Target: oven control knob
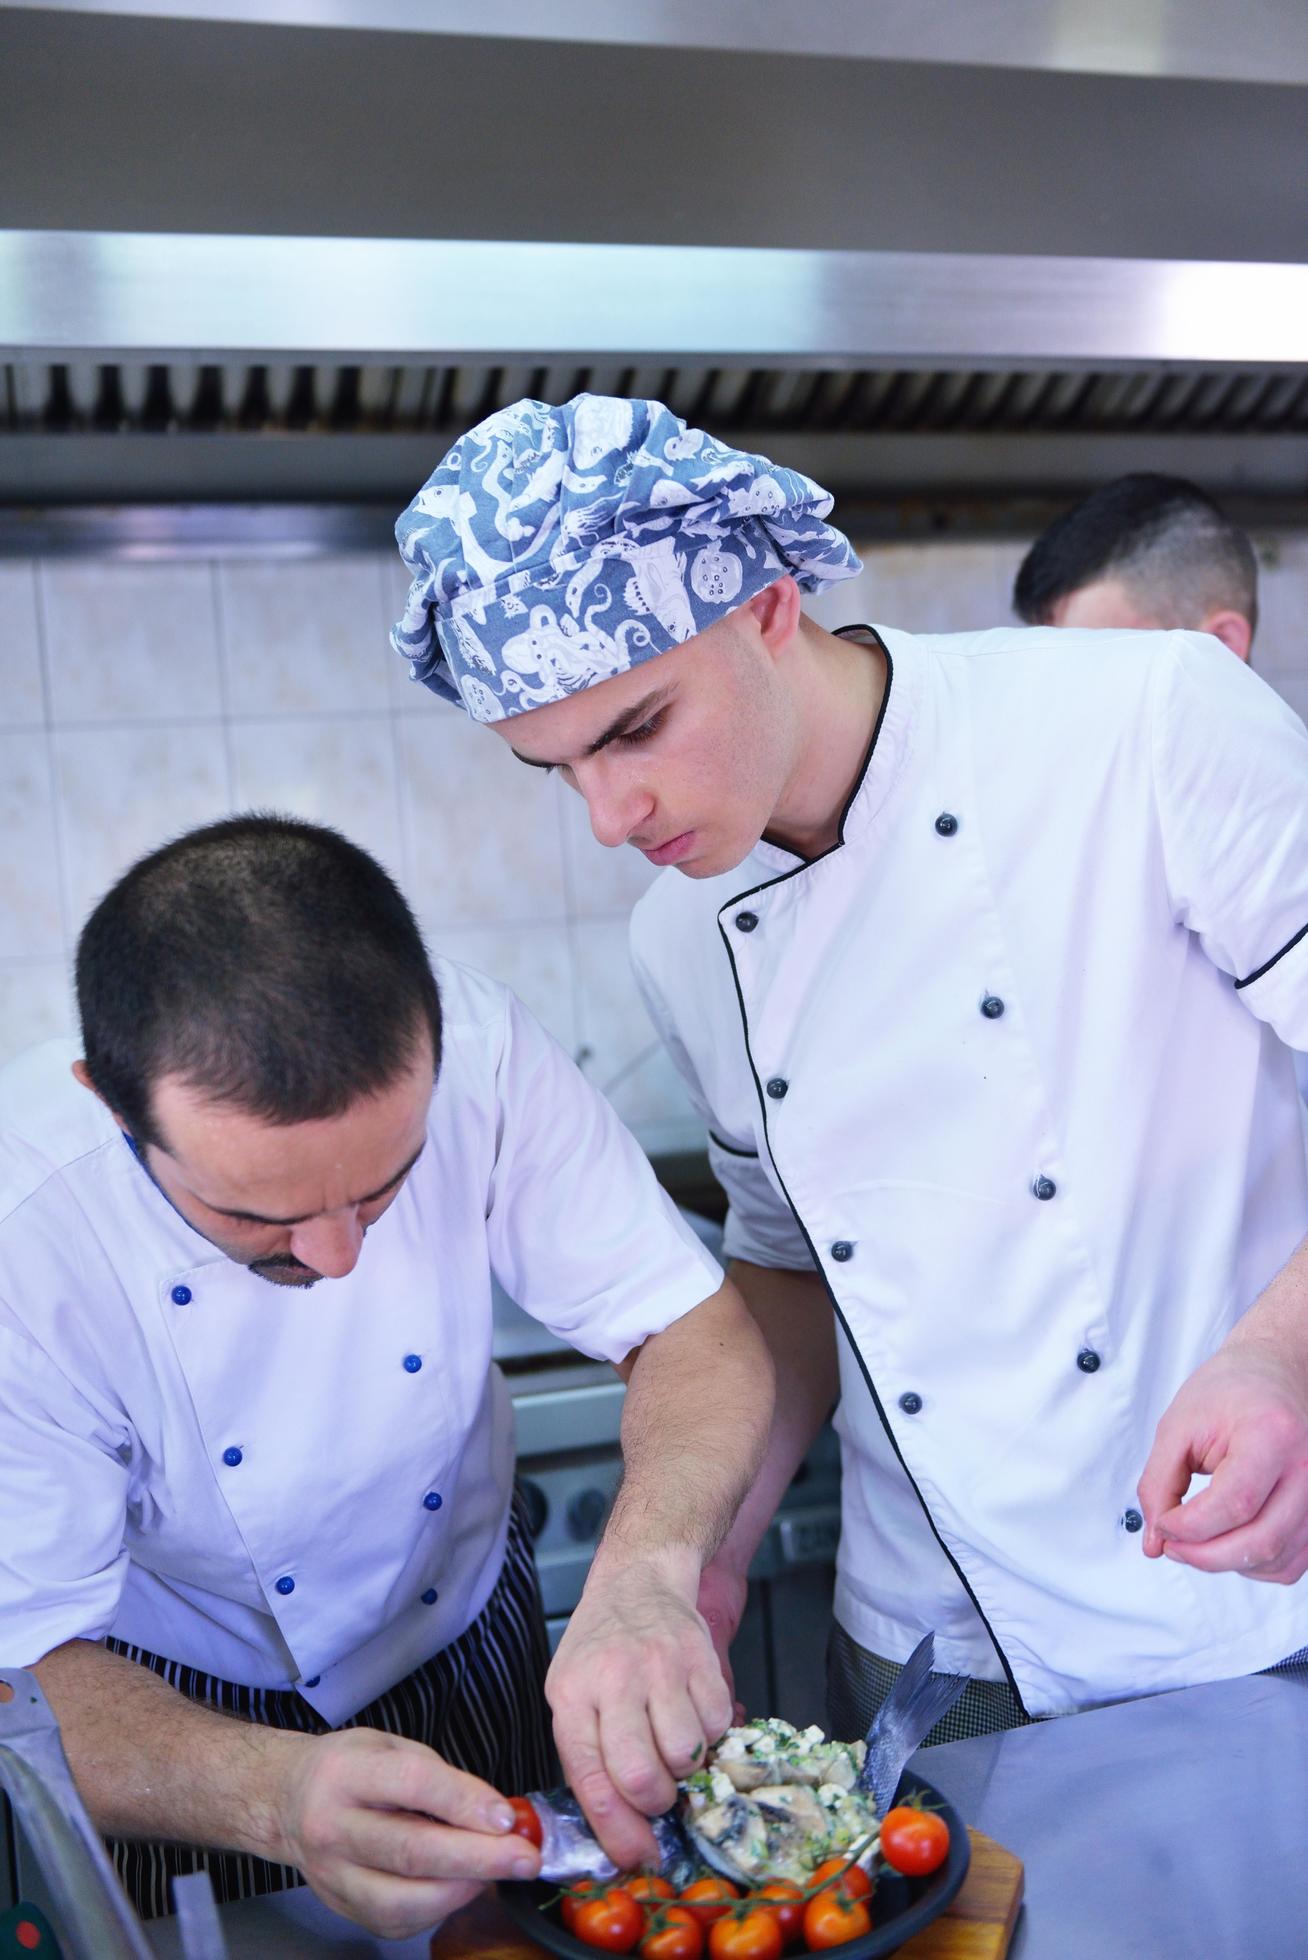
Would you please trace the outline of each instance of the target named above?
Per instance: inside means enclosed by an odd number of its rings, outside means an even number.
[[[539,1537],[548,1519],[549,1507],[545,1493],[538,1484],[528,1479],[520,1479],[519,1486],[526,1512],[526,1521],[528,1533],[533,1541]]]
[[[570,1536],[579,1541],[592,1541],[597,1538],[610,1502],[604,1491],[595,1487],[588,1487],[576,1493],[569,1501],[566,1512],[566,1522]]]

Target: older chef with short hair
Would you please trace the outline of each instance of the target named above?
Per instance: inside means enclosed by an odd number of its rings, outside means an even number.
[[[81,935],[76,968],[85,1053],[70,1072],[65,1043],[34,1051],[0,1076],[0,1659],[34,1666],[59,1720],[74,1776],[142,1914],[167,1911],[170,1876],[206,1868],[222,1901],[308,1884],[326,1905],[390,1938],[418,1934],[492,1877],[532,1874],[537,1863],[503,1798],[550,1775],[543,1621],[525,1522],[513,1500],[512,1414],[492,1354],[491,1276],[563,1339],[627,1372],[623,1489],[552,1673],[564,1766],[606,1838],[635,1858],[649,1832],[609,1779],[634,1754],[653,1808],[730,1718],[730,1699],[695,1597],[700,1574],[758,1465],[771,1406],[770,1363],[743,1305],[657,1186],[644,1155],[568,1059],[504,988],[444,959],[431,966],[409,908],[379,864],[335,832],[289,819],[252,815],[193,831],[137,863],[102,900]]]
[[[1212,639],[1189,633],[1095,633],[1042,629],[924,637],[869,624],[828,632],[803,615],[800,598],[860,569],[818,484],[687,426],[659,402],[580,396],[559,408],[523,400],[462,436],[396,527],[414,585],[394,642],[422,681],[585,798],[595,836],[668,868],[635,909],[631,944],[645,998],[708,1131],[711,1161],[728,1195],[731,1269],[773,1351],[781,1390],[765,1469],[706,1581],[702,1602],[727,1634],[741,1607],[748,1554],[838,1390],[845,1487],[829,1686],[834,1726],[857,1733],[928,1626],[942,1667],[972,1679],[951,1734],[989,1729],[1281,1663],[1307,1644],[1308,1390],[1308,1188],[1289,1045],[1308,1045],[1308,736],[1288,707]]]

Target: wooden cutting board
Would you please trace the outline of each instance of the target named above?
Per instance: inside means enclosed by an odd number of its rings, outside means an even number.
[[[988,1837],[971,1831],[972,1856],[967,1877],[952,1905],[934,1922],[897,1951],[897,1960],[1005,1960],[1023,1894],[1023,1867],[1019,1859]],[[524,1937],[491,1895],[485,1895],[463,1912],[451,1918],[432,1940],[432,1960],[535,1960],[545,1949]]]

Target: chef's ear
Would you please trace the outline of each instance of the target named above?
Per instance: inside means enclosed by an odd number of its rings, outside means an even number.
[[[121,1129],[125,1130],[126,1126],[108,1104],[96,1085],[83,1058],[79,1058],[71,1064],[71,1071],[78,1083],[93,1094],[102,1102]]]
[[[799,589],[793,577],[785,575],[753,596],[746,604],[762,638],[774,656],[782,651],[794,637],[800,622],[801,610]]]
[[[1249,661],[1253,629],[1249,620],[1241,613],[1232,609],[1219,609],[1208,614],[1200,623],[1200,630],[1216,637],[1243,661]]]

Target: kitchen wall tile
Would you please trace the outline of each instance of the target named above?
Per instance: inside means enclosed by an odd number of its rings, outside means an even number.
[[[401,719],[399,731],[403,761],[403,812],[406,834],[407,887],[423,917],[435,925],[481,925],[503,922],[562,918],[566,914],[558,782],[517,762],[503,742],[487,730],[470,726],[459,712],[445,717],[412,716]]]
[[[863,573],[805,601],[805,609],[828,629],[854,622],[872,622],[913,632],[938,633],[979,630],[1013,622],[1010,601],[1011,580],[1024,548],[999,541],[872,545],[858,546],[863,562]]]
[[[0,961],[0,1067],[34,1045],[54,1037],[71,1035],[77,1031],[70,977],[63,960],[16,964]]]
[[[56,829],[47,732],[43,729],[0,734],[0,835],[5,841],[0,857],[0,956],[32,958],[59,955],[64,949]]]
[[[628,913],[659,873],[659,869],[630,844],[611,849],[596,842],[583,798],[560,782],[560,804],[570,912],[582,918]]]
[[[579,984],[580,1052],[587,1077],[608,1097],[620,1116],[648,1149],[681,1149],[702,1145],[705,1131],[646,1011],[631,970],[626,920],[578,921],[573,927]]]
[[[38,626],[36,572],[30,561],[0,562],[0,726],[40,725],[45,719]]]
[[[206,563],[126,564],[94,559],[46,560],[41,565],[53,721],[73,723],[215,718],[221,713],[212,568]]]
[[[226,814],[232,809],[222,728],[214,724],[171,725],[152,729],[105,729],[55,732],[56,791],[61,815],[61,839],[71,932],[76,935],[95,901],[131,863],[148,850],[191,827]]]
[[[504,927],[471,928],[436,925],[425,930],[431,953],[455,959],[505,983],[569,1053],[575,1056],[577,1045],[577,1000],[572,941],[567,925],[560,921]]]
[[[304,560],[227,560],[220,567],[221,624],[228,713],[237,716],[379,710],[387,707],[386,661],[392,660],[378,616],[377,565],[371,553]]]
[[[1252,651],[1252,666],[1281,693],[1300,716],[1308,721],[1308,534],[1260,539],[1259,620]]]
[[[397,879],[402,873],[396,752],[391,715],[385,713],[374,716],[333,717],[300,721],[233,722],[230,732],[233,772],[233,800],[236,807],[273,810],[332,825],[380,859]]]
[[[993,624],[1020,624],[1012,606],[1012,592],[1017,573],[1033,539],[1029,538],[1019,541],[997,541],[991,545],[996,590],[995,594],[998,610]]]

